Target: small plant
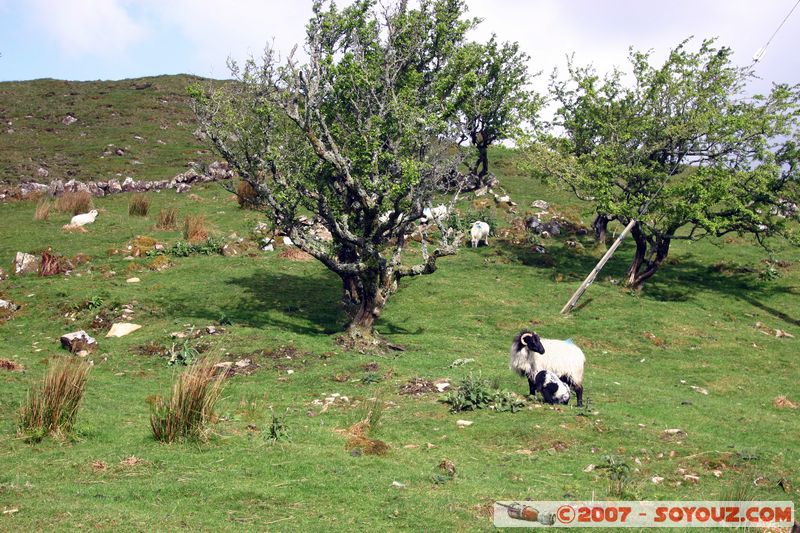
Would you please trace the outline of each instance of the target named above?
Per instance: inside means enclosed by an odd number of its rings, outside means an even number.
[[[621,459],[616,456],[603,456],[604,464],[597,466],[597,470],[604,470],[607,472],[610,484],[610,491],[614,496],[621,497],[625,494],[625,489],[629,482],[630,466]]]
[[[192,365],[178,376],[173,386],[171,397],[166,401],[159,397],[155,398],[151,406],[150,424],[153,436],[157,441],[169,443],[186,439],[203,441],[208,439],[209,425],[214,416],[214,408],[222,393],[222,381],[225,373],[216,373],[213,361],[204,363]]]
[[[441,401],[450,405],[450,409],[453,413],[483,409],[491,409],[501,412],[517,412],[524,406],[524,402],[519,396],[512,392],[498,389],[495,384],[471,373],[461,382],[458,388],[446,394]]]
[[[184,221],[183,237],[191,243],[195,243],[207,240],[209,236],[206,220],[204,215],[200,214],[201,215],[187,215]]]
[[[76,215],[89,212],[94,208],[92,196],[88,191],[80,191],[78,192],[66,192],[59,197],[55,203],[56,210],[63,213],[67,213],[72,215]]]
[[[271,409],[271,420],[269,428],[265,431],[265,438],[269,441],[273,443],[285,440],[289,440],[289,434],[285,419],[288,412],[281,416],[277,416]]]
[[[161,209],[158,215],[158,220],[156,226],[157,229],[162,230],[173,230],[177,229],[177,209],[173,207]]]
[[[367,372],[361,379],[361,383],[366,385],[378,383],[383,380],[382,376],[376,372]]]
[[[141,193],[136,193],[130,199],[128,209],[129,216],[139,216],[144,217],[148,214],[151,202],[149,196]]]
[[[45,221],[49,219],[50,211],[52,207],[52,204],[50,200],[46,198],[41,198],[38,202],[35,211],[34,215],[34,219],[38,221]]]
[[[35,385],[30,389],[26,402],[19,411],[19,431],[29,439],[36,442],[40,441],[48,434],[62,439],[72,431],[84,393],[90,367],[86,362],[70,358],[59,358],[51,361],[46,375],[41,385]]]
[[[87,308],[91,310],[95,310],[101,308],[104,302],[102,297],[98,295],[94,295],[87,303]]]
[[[187,366],[193,364],[199,356],[199,352],[191,346],[188,340],[179,345],[173,343],[169,351],[170,358],[167,365],[172,366],[176,364],[181,364]]]

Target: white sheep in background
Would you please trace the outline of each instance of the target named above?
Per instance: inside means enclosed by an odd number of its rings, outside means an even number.
[[[570,397],[569,387],[553,372],[546,370],[542,370],[535,375],[534,382],[535,390],[542,394],[544,401],[549,404],[568,404]]]
[[[441,204],[435,207],[427,207],[423,209],[423,217],[420,221],[424,223],[427,223],[433,220],[440,221],[448,214],[448,207],[443,204]]]
[[[98,214],[98,210],[92,210],[88,213],[81,214],[73,216],[69,225],[74,227],[75,226],[83,226],[94,222]]]
[[[575,391],[577,399],[577,405],[582,407],[583,383],[585,357],[581,349],[570,340],[542,339],[535,332],[523,331],[513,341],[510,352],[510,368],[528,379],[530,395],[535,396],[536,387],[535,380],[538,373],[543,370],[552,372]]]
[[[480,241],[484,241],[487,246],[489,245],[488,241],[488,237],[490,232],[490,227],[488,223],[481,221],[476,221],[472,226],[470,232],[471,239],[471,243],[473,248],[478,247]]]

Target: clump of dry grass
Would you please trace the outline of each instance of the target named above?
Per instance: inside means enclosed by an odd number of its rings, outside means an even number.
[[[129,209],[128,207],[129,216],[147,216],[150,206],[151,201],[148,195],[140,193],[137,193],[132,196],[129,201]]]
[[[92,196],[88,191],[80,191],[78,192],[66,192],[59,197],[58,198],[55,203],[55,207],[58,211],[75,215],[89,212],[94,208]]]
[[[177,229],[177,209],[173,207],[161,209],[158,215],[158,220],[156,226],[157,229],[164,230],[173,230]]]
[[[52,203],[48,198],[42,197],[38,202],[35,211],[34,215],[34,219],[38,221],[45,221],[49,219],[50,211],[52,207]]]
[[[249,182],[242,180],[236,186],[235,194],[240,207],[246,209],[253,209],[258,203],[258,196],[256,190]]]
[[[183,237],[190,242],[201,242],[208,239],[209,233],[206,220],[204,215],[200,214],[201,215],[187,215],[184,222]]]
[[[152,404],[150,422],[152,432],[155,440],[168,443],[185,439],[206,440],[209,432],[209,424],[214,417],[213,409],[222,392],[222,382],[225,373],[217,373],[212,361],[193,365],[178,376],[173,386],[171,398],[167,401],[159,397],[155,398]]]
[[[26,402],[19,411],[19,431],[31,440],[40,441],[48,434],[57,437],[64,437],[70,433],[74,425],[84,393],[90,367],[86,362],[71,358],[59,358],[51,361],[48,371],[42,383],[31,387]]]

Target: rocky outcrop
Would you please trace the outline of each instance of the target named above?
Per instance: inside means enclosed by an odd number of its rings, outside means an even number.
[[[11,198],[22,199],[45,193],[51,196],[59,196],[65,192],[78,192],[85,191],[97,197],[124,192],[137,192],[158,191],[168,189],[174,189],[180,193],[188,191],[193,184],[220,181],[232,179],[233,173],[228,167],[227,163],[215,161],[201,172],[191,169],[168,180],[148,181],[137,181],[130,177],[126,177],[121,184],[118,179],[111,179],[107,181],[95,181],[83,182],[72,179],[65,183],[59,179],[52,180],[47,184],[32,182],[26,182],[16,187],[4,187],[0,184],[0,201]]]

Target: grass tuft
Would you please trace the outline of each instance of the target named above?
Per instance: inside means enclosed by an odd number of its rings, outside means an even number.
[[[146,217],[149,211],[151,201],[148,195],[139,193],[132,196],[129,201],[128,210],[129,216],[137,216]]]
[[[45,221],[49,219],[50,211],[52,207],[52,202],[46,198],[42,198],[38,201],[34,215],[34,219],[38,221]]]
[[[174,383],[171,398],[167,401],[157,397],[152,404],[150,423],[153,436],[157,441],[169,443],[186,439],[195,440],[207,440],[214,407],[221,396],[224,373],[217,373],[213,363],[205,362],[193,365],[179,375]]]
[[[158,220],[156,226],[157,229],[162,230],[173,230],[177,229],[177,209],[173,207],[161,209],[158,215]]]
[[[209,233],[205,216],[201,214],[199,215],[187,215],[184,222],[183,236],[190,242],[196,243],[208,239]]]
[[[54,204],[57,211],[70,214],[74,216],[80,214],[89,212],[94,208],[92,195],[86,191],[81,191],[77,192],[66,192],[59,197]]]
[[[90,367],[86,362],[70,358],[59,358],[51,361],[48,371],[42,383],[31,388],[26,402],[21,408],[19,414],[19,431],[30,440],[39,442],[48,434],[61,438],[67,436],[73,428],[84,393]]]

